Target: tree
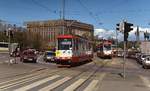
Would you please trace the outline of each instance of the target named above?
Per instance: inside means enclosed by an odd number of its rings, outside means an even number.
[[[118,48],[122,48],[123,50],[124,46],[124,43],[123,42],[119,42],[118,44]]]
[[[27,43],[28,47],[32,47],[33,48],[42,50],[45,49],[48,44],[48,38],[44,38],[39,34],[37,33],[27,32]]]
[[[5,42],[8,42],[8,38],[4,33],[4,31],[0,31],[0,41],[3,42],[1,41]]]

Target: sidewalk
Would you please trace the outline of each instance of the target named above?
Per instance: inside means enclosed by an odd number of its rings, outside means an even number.
[[[144,85],[144,84],[140,78],[139,76],[135,75],[127,74],[125,79],[124,79],[118,74],[107,74],[107,75],[103,80],[100,87],[100,91],[150,91],[150,89]]]
[[[126,78],[124,79],[121,74],[123,72],[122,68],[123,66],[122,62],[123,64],[123,58],[113,58],[109,63],[108,65],[104,65],[106,66],[100,71],[107,72],[107,74],[104,78],[99,86],[99,90],[97,91],[150,91],[150,88],[148,88],[140,77],[141,74],[138,74],[132,72],[137,71],[141,69],[136,65],[136,61],[131,59],[127,59],[126,62]],[[131,62],[134,61],[135,63]]]

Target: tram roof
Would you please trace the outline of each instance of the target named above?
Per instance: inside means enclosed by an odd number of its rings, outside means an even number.
[[[92,41],[88,40],[88,39],[81,36],[75,35],[60,35],[56,37],[59,38],[63,38],[61,39],[65,38],[69,38],[67,39],[72,38],[77,38],[82,39],[88,41],[92,43],[95,43]]]

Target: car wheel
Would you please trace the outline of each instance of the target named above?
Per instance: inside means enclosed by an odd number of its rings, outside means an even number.
[[[23,61],[20,57],[20,62],[22,62]]]
[[[143,65],[143,68],[146,69],[147,69],[147,67]]]
[[[35,58],[34,63],[37,63],[37,60]]]
[[[22,61],[24,64],[26,62],[23,58]]]

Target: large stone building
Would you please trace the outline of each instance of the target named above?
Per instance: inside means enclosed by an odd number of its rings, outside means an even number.
[[[89,40],[93,40],[94,33],[94,29],[93,25],[80,22],[79,22],[75,20],[49,20],[47,21],[40,21],[26,22],[28,32],[31,33],[38,33],[44,38],[48,38],[49,42],[49,46],[51,47],[55,47],[57,36],[61,34],[72,34],[82,36],[88,38]]]

